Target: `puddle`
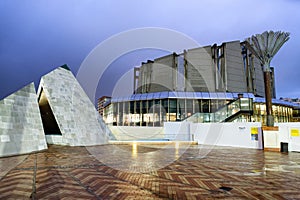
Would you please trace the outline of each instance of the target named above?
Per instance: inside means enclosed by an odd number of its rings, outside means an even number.
[[[300,165],[265,165],[264,170],[265,171],[283,172],[294,173],[296,174],[300,174]]]

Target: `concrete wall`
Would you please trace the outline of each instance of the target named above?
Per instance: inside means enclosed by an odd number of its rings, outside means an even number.
[[[247,86],[244,66],[243,62],[243,58],[241,54],[241,50],[240,41],[233,41],[235,42],[230,42],[226,43],[224,55],[225,57],[225,64],[227,80],[227,89],[228,91],[237,92],[246,92],[247,90]]]
[[[202,123],[180,122],[165,122],[164,125],[164,130],[165,138],[168,138],[169,140],[190,141],[196,141],[200,144],[223,146],[241,147],[258,149],[262,149],[262,132],[261,123],[257,122],[227,123]],[[299,121],[294,123],[278,123],[274,125],[279,127],[278,131],[268,131],[264,132],[264,136],[268,141],[268,147],[273,148],[281,148],[281,142],[288,143],[288,147],[289,151],[295,151],[300,152],[300,125]]]
[[[257,122],[225,123],[202,123],[180,122],[165,122],[163,127],[144,127],[116,126],[109,127],[114,134],[117,140],[150,140],[163,139],[173,141],[196,141],[200,144],[222,146],[243,147],[245,148],[262,149],[262,132],[261,123]],[[281,141],[282,142],[288,143],[289,151],[296,151],[300,152],[300,123],[279,123],[274,125],[279,126],[279,131],[274,133],[268,132],[264,133],[265,137],[272,133],[270,136],[274,142],[274,148],[280,148]]]
[[[114,135],[116,139],[121,141],[132,140],[154,140],[163,139],[164,137],[164,131],[163,127],[141,127],[123,126],[110,126],[109,128]]]
[[[191,129],[190,131],[191,123],[187,122],[165,122],[164,125],[164,138],[169,140],[172,141],[193,141],[192,134]]]
[[[47,142],[57,144],[61,144],[73,146],[83,146],[104,144],[107,143],[109,129],[105,126],[101,126],[99,122],[102,121],[101,117],[88,97],[70,70],[62,68],[58,68],[42,77],[40,82],[39,93],[43,90],[51,108],[62,135],[60,136],[55,136],[47,135]]]
[[[260,149],[262,148],[262,143],[261,124],[257,122],[255,123],[200,123],[178,122],[170,122],[164,123],[165,129],[165,135],[174,140],[181,140],[188,141],[192,140],[196,141],[200,144],[212,145],[221,146],[227,146],[240,147]]]
[[[279,127],[279,128],[276,140],[277,140],[277,148],[280,148],[280,143],[283,142],[288,143],[288,147],[289,151],[295,151],[300,152],[300,123],[298,122],[294,122],[296,123],[277,123],[274,125]]]
[[[299,121],[294,123],[275,123],[275,127],[278,127],[278,130],[275,129],[273,130],[267,127],[265,128],[271,130],[265,130],[263,131],[264,141],[264,146],[266,149],[268,148],[276,150],[285,150],[284,147],[282,149],[282,143],[288,143],[288,150],[291,151],[295,151],[300,152],[300,125]]]
[[[137,93],[146,93],[150,91],[151,76],[152,72],[152,67],[153,63],[154,62],[150,61],[146,63],[143,63],[141,67],[140,68],[139,77],[138,75],[138,80]]]
[[[265,97],[264,82],[263,71],[259,60],[255,57],[253,59],[254,70],[253,73],[254,82],[253,82],[255,89],[254,93],[257,95]]]
[[[175,62],[176,54],[173,54],[158,58],[153,61],[148,61],[147,63],[143,63],[140,69],[140,71],[138,81],[138,88],[137,92],[140,93],[146,93],[166,91],[172,91],[176,89],[177,76],[177,72]]]
[[[4,156],[22,154],[47,149],[47,146],[37,101],[37,97],[33,82],[13,94],[0,101],[0,156]]]
[[[214,92],[216,87],[215,84],[215,69],[213,65],[211,50],[211,46],[206,46],[208,47],[204,47],[188,50],[186,53],[185,58],[187,62],[186,71],[186,91],[203,91],[203,92],[207,91]]]
[[[205,144],[221,146],[243,147],[247,148],[262,149],[262,141],[261,124],[257,122],[255,123],[207,123],[203,124],[197,123],[191,124],[191,131],[194,135],[194,139],[200,144]]]
[[[151,81],[150,92],[151,92],[172,91],[176,89],[177,71],[175,64],[175,54],[171,54],[160,58],[155,59],[153,64],[152,67]]]

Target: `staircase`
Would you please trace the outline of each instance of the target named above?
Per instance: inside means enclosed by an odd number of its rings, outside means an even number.
[[[252,115],[253,111],[253,99],[249,98],[240,98],[224,106],[215,112],[213,113],[196,113],[189,117],[184,120],[184,121],[195,122],[195,123],[200,122],[230,122],[242,115]]]

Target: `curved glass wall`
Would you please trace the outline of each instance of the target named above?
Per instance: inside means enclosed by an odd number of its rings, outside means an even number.
[[[291,122],[292,120],[293,109],[292,108],[281,105],[273,105],[272,107],[273,111],[274,121],[275,123],[282,122]],[[262,122],[263,125],[266,125],[266,107],[264,103],[255,103],[254,106],[252,118],[251,120],[254,122]]]
[[[214,120],[214,116],[212,116],[212,112],[217,110],[225,106],[225,105],[231,101],[225,99],[221,100],[199,99],[178,99],[174,98],[170,99],[157,99],[134,101],[117,102],[113,102],[110,106],[106,107],[104,112],[103,117],[106,123],[119,126],[163,126],[163,122],[167,122],[182,121],[190,117],[196,113],[200,114],[199,115],[199,119],[197,119],[197,122],[211,122]]]
[[[264,102],[252,102],[252,98],[243,98],[223,99],[212,99],[204,98],[202,93],[202,99],[196,99],[197,97],[192,98],[188,97],[184,98],[179,98],[171,96],[163,96],[161,93],[160,97],[146,98],[142,98],[141,94],[138,99],[115,102],[113,102],[104,109],[103,117],[106,123],[116,126],[154,126],[152,127],[163,126],[163,122],[169,122],[182,121],[188,119],[192,119],[190,121],[197,123],[218,122],[223,122],[232,115],[233,117],[229,120],[236,122],[261,122],[264,126],[266,123],[266,110]],[[300,111],[296,112],[289,106],[273,103],[273,113],[275,122],[289,122],[293,121],[293,114],[299,116]],[[242,113],[243,109],[245,111],[252,111],[247,113]],[[235,117],[235,115],[238,111],[239,113]]]

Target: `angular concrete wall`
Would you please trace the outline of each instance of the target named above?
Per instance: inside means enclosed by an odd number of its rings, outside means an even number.
[[[152,67],[151,81],[150,92],[173,91],[176,89],[177,75],[177,71],[175,63],[176,54],[171,54],[169,55],[155,59],[153,64]]]
[[[213,63],[211,51],[211,46],[205,46],[207,47],[202,47],[194,49],[191,49],[186,52],[186,54],[185,58],[187,62],[186,71],[186,91],[192,92],[197,91],[207,92],[207,91],[211,92],[215,92],[216,90],[215,77],[215,69]]]
[[[176,63],[177,55],[175,54],[171,54],[166,56],[158,58],[153,61],[149,61],[149,59],[147,63],[142,63],[142,67],[141,65],[140,70],[138,81],[138,87],[137,92],[140,93],[148,93],[166,91],[174,91],[177,87],[177,67]]]
[[[108,128],[100,125],[102,119],[92,103],[70,70],[60,67],[42,77],[41,80],[38,93],[39,95],[44,92],[61,133],[61,135],[46,135],[47,141],[49,143],[74,146],[83,146],[104,144],[108,141],[107,135],[109,132]]]
[[[0,101],[0,156],[4,156],[22,154],[40,150],[47,149],[47,146],[37,101],[37,97],[33,82],[13,94]]]
[[[247,88],[246,75],[243,62],[243,58],[241,54],[241,50],[240,41],[234,41],[232,42],[227,42],[224,54],[226,66],[225,65],[227,76],[227,89],[228,91],[239,92],[247,92]]]
[[[254,94],[264,97],[265,95],[264,82],[263,71],[259,60],[255,57],[253,59],[254,72],[251,72],[254,74],[252,74],[254,79],[253,81],[255,92],[254,90]]]

